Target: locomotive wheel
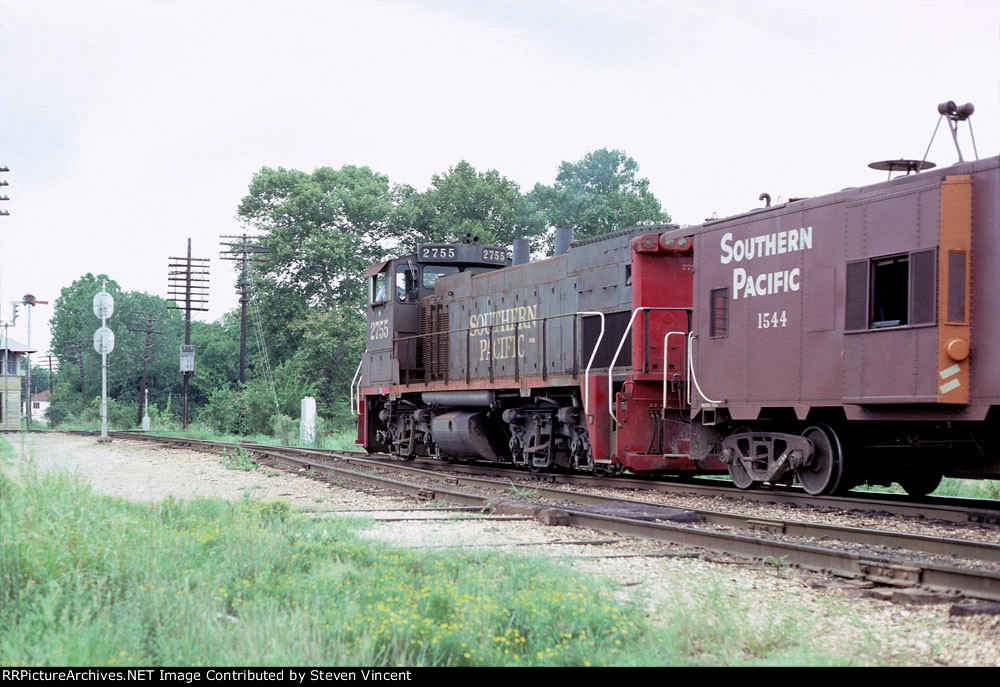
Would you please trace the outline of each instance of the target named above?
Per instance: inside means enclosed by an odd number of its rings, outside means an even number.
[[[624,468],[621,464],[613,463],[611,464],[595,464],[593,468],[593,475],[600,477],[614,477],[622,474]]]
[[[802,435],[811,440],[815,447],[813,465],[796,470],[796,476],[807,493],[814,495],[821,495],[832,494],[839,488],[843,471],[843,460],[839,441],[831,428],[823,425],[811,426],[803,431]]]
[[[943,477],[942,473],[932,468],[918,467],[913,467],[904,476],[899,479],[899,483],[907,493],[912,496],[925,496],[937,489]]]
[[[741,489],[752,489],[756,487],[758,483],[753,480],[742,463],[738,459],[734,459],[734,462],[728,466],[729,475],[734,484]],[[738,434],[750,432],[749,427],[738,427],[731,434]]]

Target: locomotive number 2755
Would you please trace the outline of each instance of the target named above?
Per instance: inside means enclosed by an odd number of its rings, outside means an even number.
[[[377,340],[387,338],[389,335],[388,319],[382,319],[370,323],[370,340]]]
[[[421,259],[452,259],[456,258],[456,248],[449,246],[422,246],[420,256]]]

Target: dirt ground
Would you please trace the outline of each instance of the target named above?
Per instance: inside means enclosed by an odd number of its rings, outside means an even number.
[[[6,435],[20,460],[32,461],[42,468],[63,468],[82,474],[99,492],[138,501],[205,496],[234,499],[247,495],[264,500],[283,499],[297,509],[314,512],[314,517],[338,517],[330,511],[360,511],[377,518],[415,517],[424,519],[375,523],[366,536],[414,547],[500,547],[506,550],[564,557],[572,566],[592,574],[611,576],[620,587],[619,595],[643,599],[654,618],[657,610],[682,603],[702,586],[714,585],[757,608],[801,607],[810,619],[809,633],[823,638],[823,645],[849,647],[875,639],[886,662],[897,665],[927,665],[1000,666],[1000,615],[949,616],[950,603],[910,605],[865,596],[866,590],[815,575],[726,561],[713,554],[699,554],[659,543],[579,529],[543,526],[533,521],[456,519],[454,514],[425,511],[399,512],[406,508],[426,508],[426,502],[389,494],[373,494],[311,480],[307,477],[265,468],[245,472],[225,469],[219,456],[182,449],[172,449],[144,442],[119,440],[99,445],[94,438],[69,435],[20,435]],[[830,607],[849,606],[849,613],[830,613]]]

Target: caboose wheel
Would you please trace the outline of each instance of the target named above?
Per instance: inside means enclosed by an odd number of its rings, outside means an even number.
[[[734,484],[741,489],[749,489],[754,488],[757,484],[749,474],[743,465],[738,459],[735,459],[728,467],[730,477]]]
[[[824,425],[811,426],[803,431],[802,435],[811,440],[815,448],[812,464],[796,471],[797,478],[807,492],[813,495],[822,495],[834,493],[839,487],[843,471],[843,460],[839,441],[832,429]]]
[[[741,489],[751,489],[756,487],[758,483],[754,481],[742,463],[735,455],[732,463],[728,465],[729,474],[731,479],[736,486]],[[749,427],[742,426],[735,429],[729,434],[742,434],[751,432]]]

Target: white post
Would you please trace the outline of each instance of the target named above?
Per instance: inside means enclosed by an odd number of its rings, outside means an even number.
[[[150,419],[148,413],[148,387],[144,391],[144,414],[142,420],[142,431],[150,431]]]
[[[102,346],[102,392],[101,415],[101,437],[102,441],[108,441],[107,428],[107,358],[106,347]],[[102,319],[101,317],[102,328],[106,326],[106,309],[102,309]],[[102,291],[106,291],[106,281],[102,281]]]
[[[300,442],[308,444],[314,443],[316,439],[316,405],[315,398],[310,397],[306,397],[301,400],[300,413]]]

